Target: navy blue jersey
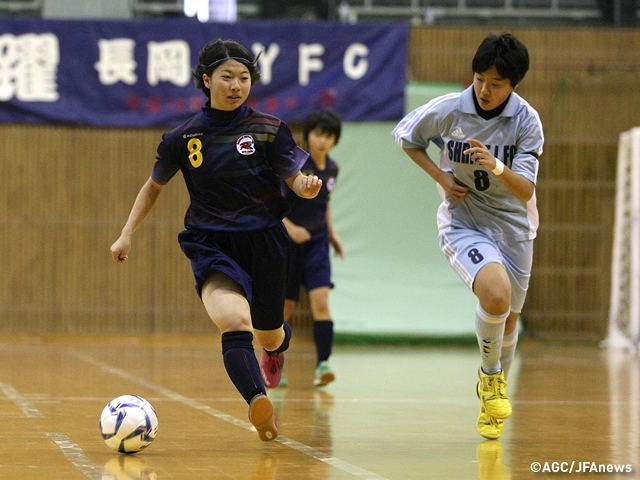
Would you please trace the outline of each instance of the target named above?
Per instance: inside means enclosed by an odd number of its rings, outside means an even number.
[[[188,121],[163,135],[151,176],[159,185],[164,185],[180,170],[183,175],[190,197],[190,205],[185,216],[185,227],[214,231],[246,231],[268,228],[278,225],[288,213],[288,205],[283,196],[280,187],[281,179],[289,178],[299,171],[308,157],[307,153],[297,146],[287,125],[276,117],[259,112],[244,105],[231,112],[225,112],[206,107]]]
[[[312,236],[320,234],[326,235],[327,225],[327,207],[332,190],[333,191],[338,173],[338,165],[329,157],[327,157],[325,167],[322,171],[318,168],[310,156],[300,170],[305,174],[309,175],[313,174],[319,177],[323,183],[320,191],[316,197],[312,199],[303,199],[290,190],[284,183],[282,186],[282,191],[291,208],[290,212],[287,216],[293,223],[304,228],[310,232]]]

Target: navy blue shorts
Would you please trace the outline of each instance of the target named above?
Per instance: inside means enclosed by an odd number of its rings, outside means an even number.
[[[199,296],[206,280],[215,272],[222,272],[238,283],[242,288],[250,306],[253,327],[260,330],[273,330],[282,326],[283,322],[286,263],[289,246],[289,239],[284,226],[280,225],[269,229],[244,232],[221,232],[190,229],[182,232],[177,236],[183,252],[190,260],[196,283],[196,289]]]
[[[308,242],[300,244],[290,241],[290,249],[288,262],[287,279],[286,298],[295,301],[299,300],[300,287],[303,286],[308,291],[315,288],[328,286],[333,289],[333,284],[331,281],[331,270],[329,244],[327,234],[312,237]]]

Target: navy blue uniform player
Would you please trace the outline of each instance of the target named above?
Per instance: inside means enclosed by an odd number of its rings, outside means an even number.
[[[339,116],[331,110],[318,110],[310,114],[304,121],[302,126],[303,134],[310,156],[301,169],[303,173],[319,177],[324,184],[315,199],[305,200],[291,193],[290,189],[283,188],[284,195],[291,207],[291,211],[285,219],[284,223],[291,238],[284,319],[289,320],[299,299],[300,287],[304,286],[308,294],[313,323],[313,334],[317,357],[314,381],[315,386],[324,386],[335,379],[335,375],[329,366],[328,361],[331,354],[333,341],[333,323],[329,305],[329,292],[333,285],[331,281],[330,243],[338,257],[344,258],[344,247],[334,227],[331,211],[330,197],[335,187],[338,173],[338,164],[328,155],[340,138],[342,125]],[[287,384],[283,376],[279,385]]]
[[[185,123],[163,135],[151,175],[137,196],[121,235],[111,247],[111,254],[117,264],[128,259],[132,235],[153,207],[164,187],[177,172],[181,171],[191,199],[184,219],[185,229],[178,237],[182,250],[191,261],[197,290],[208,314],[220,331],[224,364],[230,378],[249,406],[249,418],[263,441],[274,440],[278,435],[272,403],[266,394],[265,384],[275,386],[279,382],[284,359],[283,352],[288,348],[291,330],[283,318],[286,258],[289,246],[288,236],[282,220],[289,210],[280,190],[281,178],[298,195],[305,198],[315,198],[323,183],[314,175],[305,175],[299,172],[309,155],[296,145],[288,126],[278,118],[258,112],[244,105],[252,86],[261,78],[255,60],[245,47],[232,40],[217,39],[208,43],[199,54],[199,64],[193,69],[196,85],[208,98],[205,108]],[[261,363],[257,361],[252,343],[254,334],[263,349]]]
[[[504,430],[503,420],[511,415],[512,409],[506,393],[506,377],[517,345],[517,320],[524,303],[532,267],[533,243],[538,226],[535,187],[544,138],[538,113],[514,91],[529,69],[529,56],[526,47],[511,34],[491,34],[480,44],[472,61],[473,85],[462,92],[441,96],[408,114],[393,131],[395,139],[411,159],[437,182],[443,199],[438,211],[439,240],[442,251],[456,272],[478,298],[475,316],[475,325],[481,356],[477,389],[480,406],[477,428],[480,435],[490,439],[498,438]],[[425,151],[431,141],[442,148],[438,166]]]

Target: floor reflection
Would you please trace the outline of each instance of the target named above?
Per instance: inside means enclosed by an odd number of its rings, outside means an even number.
[[[157,480],[158,476],[150,465],[142,456],[132,455],[127,455],[119,454],[106,462],[103,468],[102,480]]]
[[[504,453],[502,443],[498,440],[487,440],[480,443],[476,450],[476,456],[479,467],[478,480],[511,480],[512,476],[509,467],[503,465],[503,461]]]
[[[640,358],[637,353],[624,350],[609,349],[606,356],[609,369],[610,413],[610,448],[612,461],[631,465],[640,470]]]

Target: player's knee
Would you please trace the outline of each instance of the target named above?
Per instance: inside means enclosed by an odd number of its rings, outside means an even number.
[[[239,309],[221,308],[217,310],[207,309],[211,319],[221,333],[237,331],[251,331],[252,327],[250,313],[244,309]]]
[[[329,303],[329,289],[325,287],[320,287],[322,288],[315,289],[309,292],[310,308],[314,319],[326,319],[330,318]]]
[[[328,299],[325,298],[319,301],[314,302],[311,306],[312,315],[314,319],[326,319],[330,318]]]
[[[280,329],[264,331],[266,330],[254,330],[254,335],[257,339],[259,344],[267,351],[275,351],[282,345],[285,338],[285,334],[283,328],[278,328]]]
[[[495,314],[501,314],[505,312],[510,308],[511,296],[511,285],[508,277],[503,267],[496,264],[489,264],[479,272],[474,283],[474,292],[480,301],[481,305],[488,313]]]
[[[511,289],[509,283],[505,284],[501,282],[486,282],[480,285],[476,285],[475,292],[484,310],[491,314],[498,315],[507,311],[510,307],[511,293]]]
[[[246,331],[250,332],[254,329],[252,329],[250,321],[244,321],[239,318],[219,318],[212,319],[214,323],[221,333],[242,331]]]
[[[510,309],[510,300],[511,294],[510,289],[505,290],[495,287],[492,288],[488,288],[482,289],[482,292],[478,296],[480,303],[485,311],[491,314],[496,315],[502,314]]]

